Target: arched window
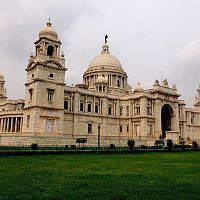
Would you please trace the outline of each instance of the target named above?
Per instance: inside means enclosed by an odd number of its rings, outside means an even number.
[[[51,45],[49,45],[47,51],[47,55],[49,56],[53,56],[54,47]]]
[[[120,80],[117,80],[117,87],[120,87]]]

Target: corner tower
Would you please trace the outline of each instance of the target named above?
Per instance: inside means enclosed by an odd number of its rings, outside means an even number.
[[[5,82],[4,77],[1,73],[0,75],[0,103],[4,103],[6,101],[7,97],[7,93],[5,87]]]
[[[35,43],[35,55],[31,54],[29,60],[28,65],[26,69],[27,73],[26,88],[26,92],[24,113],[23,132],[32,133],[41,135],[46,134],[52,136],[52,134],[63,134],[63,128],[64,106],[64,88],[65,70],[66,72],[64,55],[60,53],[60,47],[61,43],[58,37],[58,35],[53,29],[51,23],[49,19],[46,26],[39,32],[39,39]]]

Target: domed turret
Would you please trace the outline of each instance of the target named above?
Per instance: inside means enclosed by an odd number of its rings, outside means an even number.
[[[135,87],[134,92],[139,92],[144,91],[144,90],[140,83],[137,83],[139,84]]]
[[[58,37],[58,34],[53,30],[51,20],[50,22],[50,18],[48,22],[47,21],[47,26],[44,27],[39,33],[39,37],[46,37],[52,39],[56,39],[57,41]]]

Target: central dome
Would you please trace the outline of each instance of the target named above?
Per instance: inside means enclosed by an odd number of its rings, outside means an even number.
[[[100,67],[113,67],[122,69],[122,66],[120,62],[115,56],[111,55],[109,51],[109,46],[108,48],[107,44],[104,44],[102,48],[103,49],[100,55],[98,55],[94,58],[92,60],[89,65],[89,68],[88,69]]]

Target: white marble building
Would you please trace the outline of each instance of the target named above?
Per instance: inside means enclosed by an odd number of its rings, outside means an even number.
[[[106,39],[101,51],[90,63],[83,76],[83,83],[72,86],[67,86],[64,81],[66,69],[64,55],[60,53],[60,48],[61,42],[57,34],[53,29],[50,20],[46,27],[39,32],[39,37],[35,43],[35,55],[31,54],[26,68],[27,78],[25,85],[26,91],[24,100],[8,100],[5,88],[5,81],[3,75],[0,76],[0,145],[29,145],[33,143],[43,146],[55,145],[53,146],[76,144],[77,139],[86,137],[88,146],[97,146],[99,141],[100,146],[108,146],[111,144],[118,146],[126,146],[128,139],[134,139],[137,145],[153,145],[155,140],[161,135],[165,138],[172,138],[174,142],[177,142],[179,137],[184,138],[189,142],[194,140],[200,143],[200,87],[198,90],[198,95],[195,101],[195,105],[194,109],[186,108],[183,100],[179,100],[180,95],[177,92],[176,86],[169,86],[166,78],[161,84],[157,79],[150,89],[146,90],[139,84],[133,89],[128,83],[128,77],[119,60],[111,54]]]

